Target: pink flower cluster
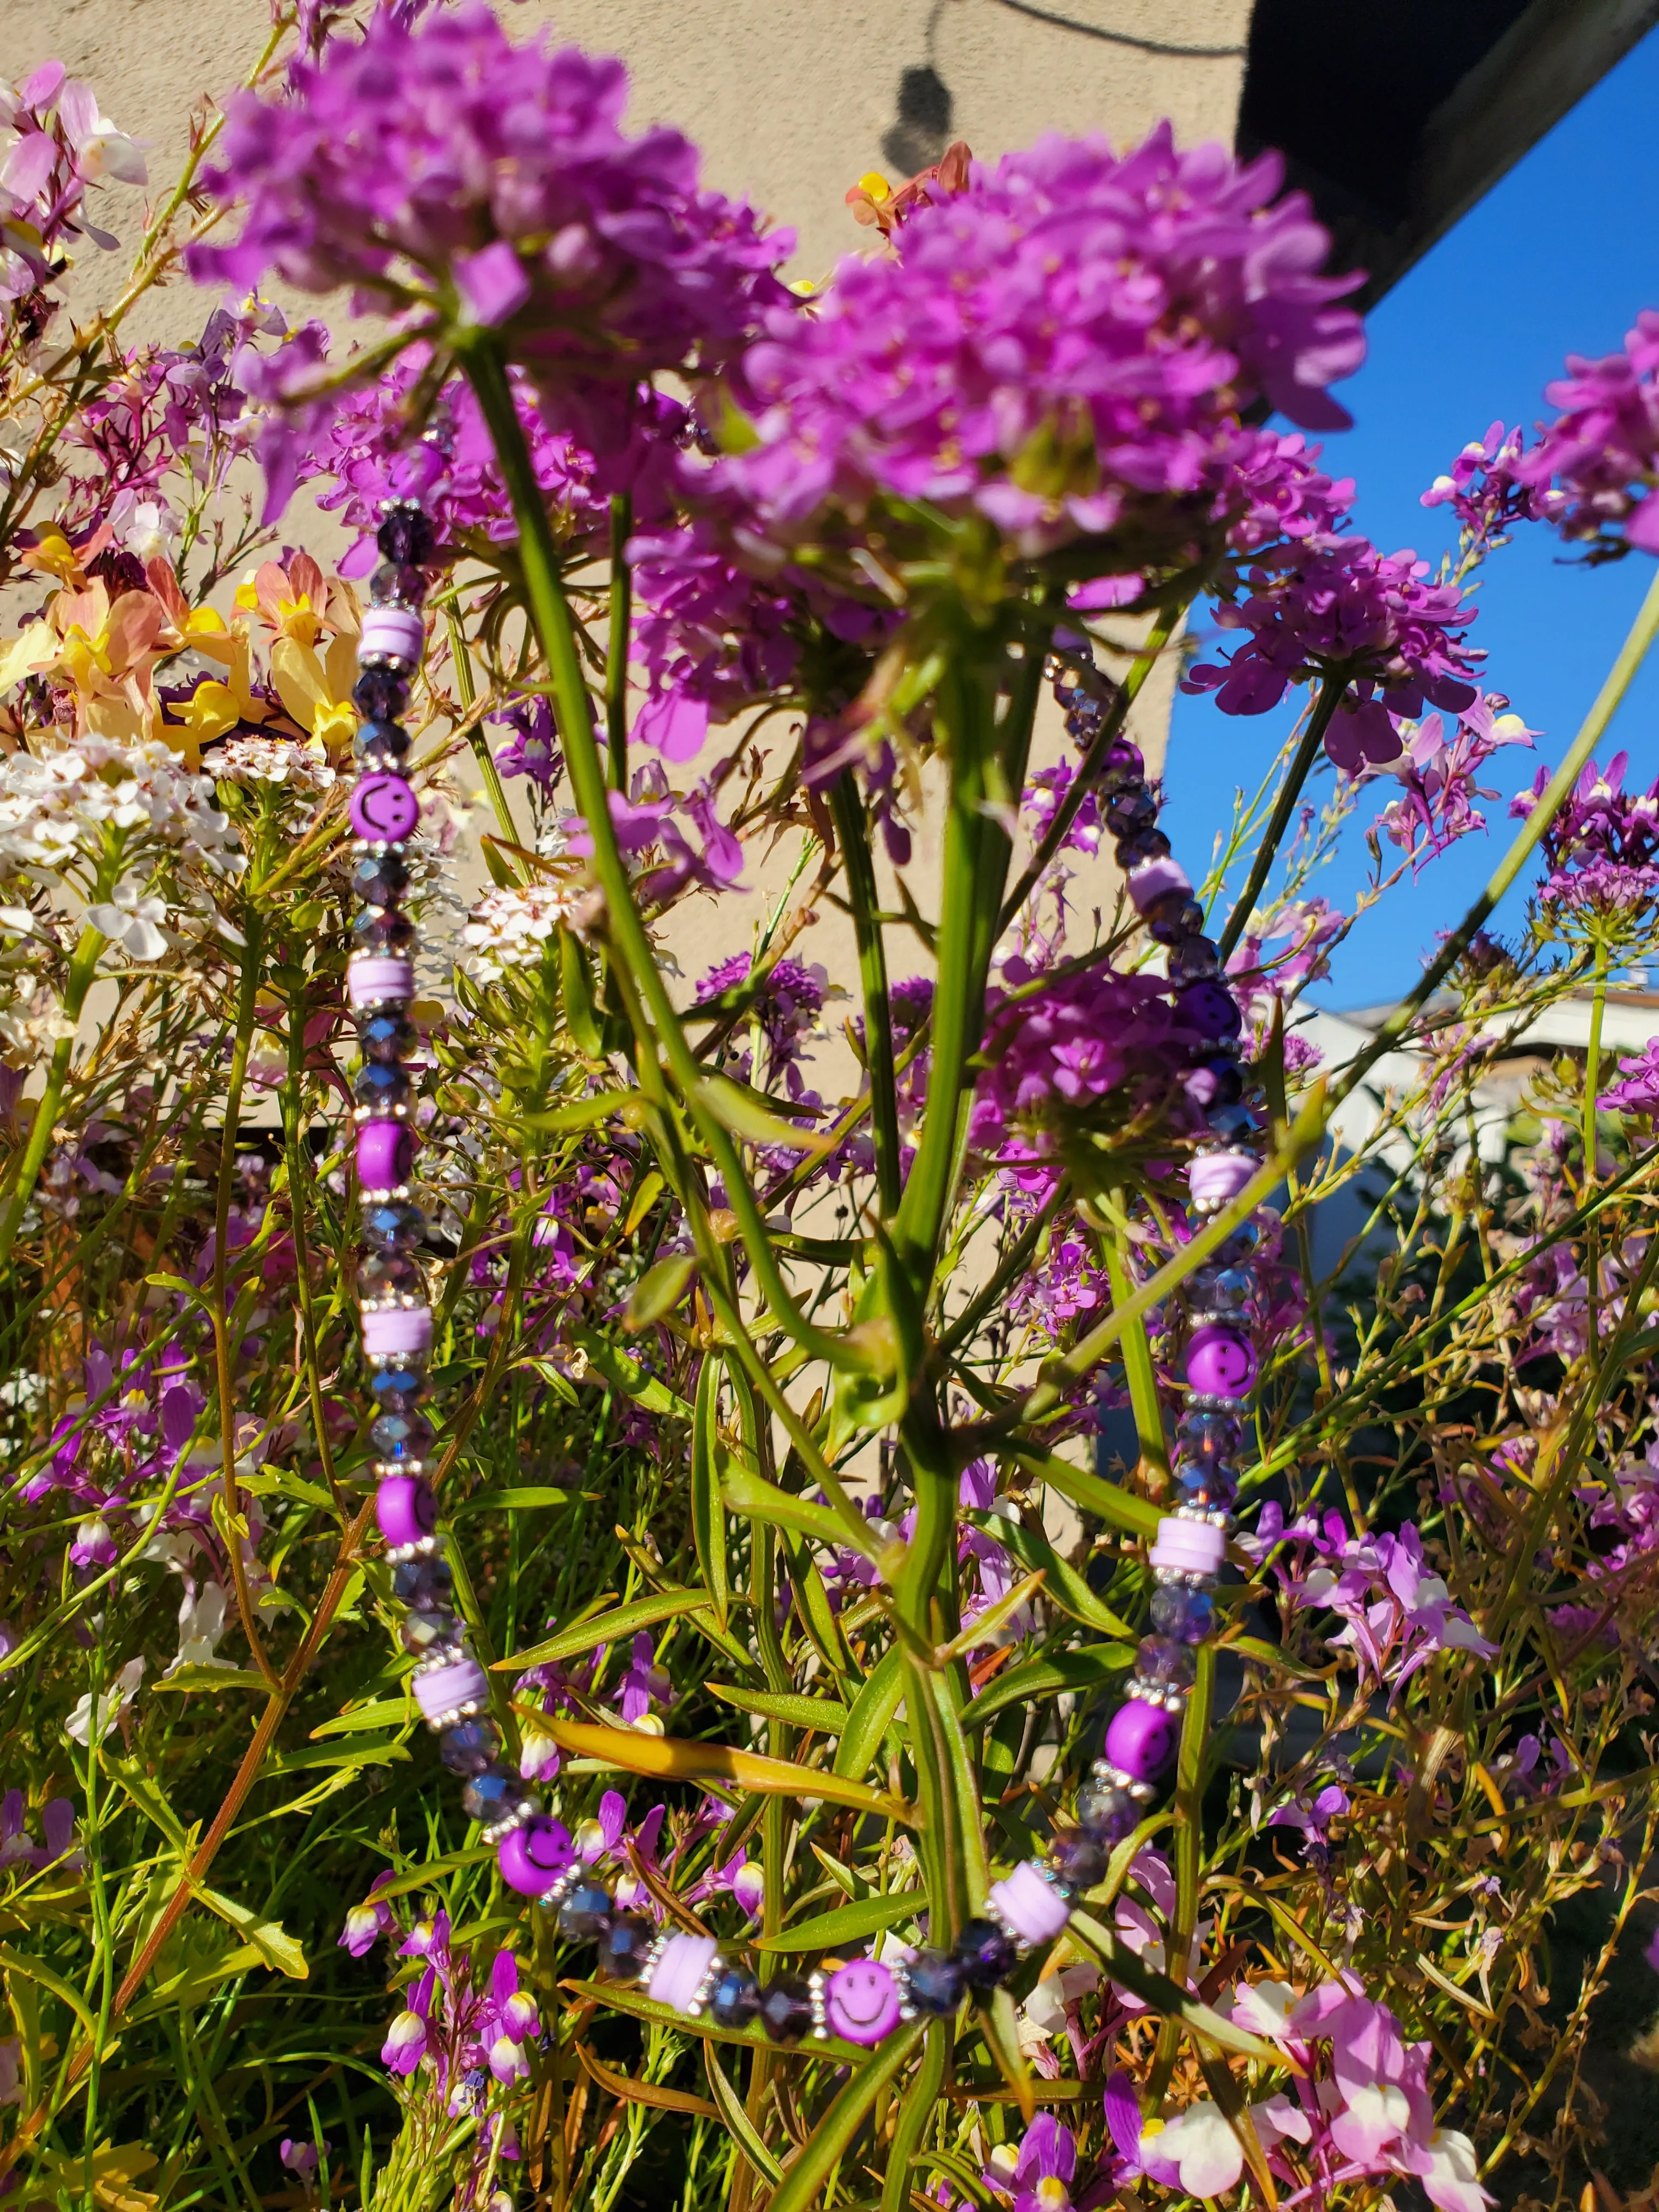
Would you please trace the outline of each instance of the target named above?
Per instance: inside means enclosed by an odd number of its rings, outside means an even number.
[[[1218,663],[1194,665],[1182,684],[1188,692],[1213,692],[1223,713],[1257,714],[1275,708],[1291,686],[1332,677],[1349,685],[1324,741],[1328,757],[1347,775],[1398,759],[1403,748],[1393,717],[1421,714],[1425,701],[1456,714],[1474,704],[1477,692],[1466,679],[1483,657],[1462,642],[1474,611],[1455,584],[1428,582],[1429,568],[1410,549],[1386,557],[1364,538],[1318,533],[1246,571],[1249,597],[1220,603],[1216,618],[1224,628],[1248,630],[1249,639]]]
[[[775,317],[744,364],[760,441],[719,471],[777,538],[805,538],[826,507],[855,515],[878,497],[981,514],[1030,551],[1152,519],[1172,502],[1180,539],[1219,501],[1230,514],[1230,471],[1260,464],[1262,434],[1241,429],[1237,410],[1258,395],[1310,428],[1346,422],[1325,386],[1359,365],[1364,344],[1358,317],[1334,303],[1355,281],[1318,275],[1329,241],[1297,193],[1275,201],[1283,171],[1276,155],[1242,167],[1213,145],[1182,154],[1165,125],[1121,157],[1099,139],[1047,138],[919,209],[896,233],[890,256],[844,261],[811,317]]]
[[[1449,472],[1441,475],[1419,499],[1425,507],[1451,504],[1468,555],[1480,556],[1503,542],[1509,529],[1517,520],[1554,519],[1566,506],[1565,496],[1523,478],[1521,466],[1527,458],[1524,436],[1520,428],[1508,428],[1501,420],[1493,422],[1483,440],[1468,443],[1455,459]]]
[[[1518,715],[1507,712],[1508,701],[1495,692],[1477,700],[1454,720],[1449,737],[1439,714],[1427,714],[1406,739],[1403,756],[1392,765],[1402,792],[1381,811],[1376,826],[1408,857],[1415,875],[1462,837],[1486,829],[1486,818],[1474,801],[1498,798],[1498,791],[1478,783],[1479,772],[1499,749],[1516,744],[1529,747],[1539,732],[1527,728]]]
[[[1619,1060],[1620,1079],[1596,1099],[1600,1109],[1653,1119],[1659,1118],[1659,1036],[1650,1040],[1639,1055]]]
[[[0,165],[0,301],[9,337],[15,316],[26,337],[42,331],[52,310],[41,295],[61,269],[65,250],[84,235],[107,250],[118,242],[88,217],[84,205],[88,187],[110,179],[133,185],[147,182],[146,167],[140,146],[103,116],[91,86],[69,76],[62,62],[49,59],[14,90],[0,83],[0,131],[5,151]]]
[[[1603,769],[1593,759],[1587,763],[1565,804],[1555,814],[1540,842],[1547,872],[1539,896],[1548,904],[1565,911],[1635,910],[1659,896],[1659,778],[1644,792],[1626,793],[1623,786],[1630,756],[1621,750]],[[1512,817],[1526,818],[1539,803],[1551,777],[1548,767],[1540,767],[1532,787],[1516,795],[1510,809]]]
[[[1591,560],[1617,557],[1632,548],[1659,554],[1659,311],[1642,310],[1621,350],[1598,360],[1569,356],[1566,376],[1546,386],[1546,398],[1564,411],[1512,468],[1516,480],[1538,495],[1542,508],[1569,540],[1586,543]]]

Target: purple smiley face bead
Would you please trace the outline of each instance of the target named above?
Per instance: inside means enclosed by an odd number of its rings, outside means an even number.
[[[898,1991],[890,1971],[876,1960],[858,1960],[842,1966],[829,1978],[824,1989],[825,2021],[831,2033],[862,2047],[872,2047],[899,2027],[901,2015]]]
[[[434,1532],[438,1511],[433,1493],[423,1481],[410,1475],[395,1474],[382,1478],[375,1494],[376,1521],[385,1542],[392,1549],[400,1549],[422,1541]]]
[[[1133,1698],[1121,1705],[1114,1716],[1106,1735],[1104,1752],[1108,1763],[1138,1781],[1151,1781],[1170,1764],[1176,1749],[1176,1718],[1162,1708]]]
[[[1196,1329],[1188,1346],[1185,1373],[1188,1383],[1194,1392],[1226,1398],[1240,1398],[1248,1395],[1257,1378],[1258,1364],[1255,1352],[1248,1339],[1223,1326],[1211,1325]]]
[[[1192,983],[1181,992],[1178,1003],[1182,1015],[1207,1037],[1214,1039],[1237,1038],[1243,1028],[1241,1013],[1226,988],[1217,982],[1206,980]]]
[[[385,772],[367,775],[357,782],[350,802],[349,819],[356,836],[368,842],[401,842],[413,832],[419,821],[419,804],[408,783],[401,776]]]
[[[514,1891],[526,1896],[542,1896],[576,1863],[570,1836],[562,1822],[543,1814],[513,1830],[501,1842],[498,1850],[498,1863],[503,1881]]]

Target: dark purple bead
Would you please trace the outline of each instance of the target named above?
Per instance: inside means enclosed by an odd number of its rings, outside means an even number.
[[[1241,1101],[1244,1093],[1244,1077],[1237,1058],[1222,1053],[1202,1056],[1194,1065],[1208,1077],[1210,1102],[1215,1105],[1231,1104]]]
[[[1232,1413],[1210,1409],[1195,1409],[1185,1413],[1177,1424],[1177,1438],[1188,1455],[1194,1460],[1219,1462],[1234,1455],[1241,1447],[1243,1440],[1243,1424]]]
[[[766,2034],[775,2042],[795,2042],[806,2035],[813,2025],[813,2017],[810,1992],[805,1980],[784,1975],[771,1981],[761,1991],[757,2012]]]
[[[366,1300],[379,1300],[391,1296],[422,1293],[425,1288],[424,1274],[418,1262],[404,1253],[392,1251],[370,1251],[360,1260],[356,1283],[360,1297]]]
[[[1161,830],[1152,826],[1123,838],[1118,848],[1119,864],[1127,872],[1152,861],[1167,858],[1171,851],[1170,841]]]
[[[1211,979],[1218,974],[1220,967],[1218,948],[1212,941],[1205,937],[1192,937],[1171,949],[1168,967],[1170,978],[1177,982]]]
[[[1080,1827],[1060,1832],[1054,1838],[1048,1853],[1049,1865],[1056,1879],[1065,1889],[1074,1893],[1089,1889],[1105,1878],[1109,1861],[1109,1851],[1101,1842]]]
[[[592,1880],[581,1880],[568,1893],[558,1908],[559,1934],[571,1941],[591,1942],[602,1936],[609,1925],[614,1908],[611,1893]]]
[[[359,1042],[365,1059],[378,1062],[393,1061],[410,1053],[418,1041],[418,1030],[399,1009],[380,1010],[359,1020]]]
[[[462,1805],[469,1820],[488,1826],[492,1825],[523,1808],[532,1792],[516,1772],[499,1760],[494,1760],[467,1778],[462,1794]]]
[[[952,1954],[960,1967],[966,1987],[976,1994],[988,1994],[1012,1975],[1019,1961],[1016,1942],[1001,1928],[990,1921],[975,1918],[965,1923],[952,1948]]]
[[[353,738],[354,758],[362,767],[381,771],[400,772],[411,745],[408,732],[398,721],[376,720],[361,724]]]
[[[1133,787],[1109,796],[1105,809],[1107,827],[1115,838],[1127,842],[1154,825],[1158,812],[1156,802],[1145,789]]]
[[[1206,1127],[1212,1135],[1228,1144],[1246,1144],[1261,1133],[1261,1124],[1258,1116],[1244,1103],[1237,1101],[1224,1103],[1214,1103],[1206,1109],[1204,1117]]]
[[[1136,1671],[1141,1679],[1164,1688],[1188,1687],[1194,1678],[1196,1662],[1193,1653],[1188,1646],[1165,1635],[1152,1635],[1142,1639],[1137,1650]]]
[[[474,1717],[460,1720],[441,1732],[439,1738],[439,1752],[441,1763],[447,1771],[465,1778],[479,1773],[495,1759],[500,1749],[500,1736],[493,1723],[484,1717]]]
[[[714,1984],[707,2008],[714,2025],[729,2029],[747,2027],[761,2008],[761,1987],[754,1974],[741,1966],[728,1966],[721,1972]]]
[[[1243,1026],[1243,1016],[1231,994],[1218,981],[1200,979],[1186,981],[1179,994],[1178,1007],[1182,1017],[1206,1036],[1221,1038],[1238,1036]]]
[[[370,1379],[370,1388],[377,1413],[410,1414],[418,1409],[426,1391],[426,1378],[422,1372],[406,1364],[374,1370]]]
[[[436,1434],[430,1421],[419,1413],[380,1414],[371,1425],[369,1433],[378,1459],[386,1462],[422,1461],[428,1455]]]
[[[401,715],[408,703],[408,687],[405,680],[384,669],[369,669],[360,673],[352,690],[352,702],[359,714],[371,721],[392,721]]]
[[[1076,739],[1089,740],[1097,732],[1104,718],[1104,709],[1097,702],[1086,698],[1066,714],[1065,726],[1068,734]]]
[[[417,1658],[430,1656],[439,1651],[453,1649],[459,1643],[465,1632],[457,1615],[449,1609],[437,1609],[407,1613],[398,1625],[399,1640],[404,1649]]]
[[[428,1613],[447,1608],[453,1604],[453,1575],[449,1563],[441,1554],[434,1553],[398,1562],[393,1568],[392,1595],[398,1602],[415,1611]]]
[[[1103,1845],[1114,1845],[1133,1832],[1140,1819],[1140,1808],[1133,1796],[1119,1785],[1091,1778],[1079,1792],[1074,1808],[1079,1825]]]
[[[1205,918],[1202,907],[1188,896],[1172,894],[1170,909],[1166,915],[1152,921],[1151,933],[1157,941],[1172,946],[1202,933]]]
[[[376,545],[384,561],[390,563],[429,565],[435,549],[433,526],[426,514],[416,506],[400,504],[388,509],[376,532]]]
[[[397,1062],[367,1061],[354,1076],[352,1093],[355,1103],[379,1115],[387,1115],[398,1106],[407,1107],[414,1097],[414,1085],[409,1073]]]
[[[422,1209],[404,1200],[386,1199],[364,1206],[362,1215],[362,1232],[367,1243],[384,1251],[406,1251],[419,1246],[426,1229],[426,1217]]]
[[[393,955],[406,953],[415,945],[416,935],[416,926],[406,914],[392,910],[372,908],[356,916],[353,924],[353,948],[360,951]]]
[[[645,1959],[658,1934],[653,1923],[643,1916],[624,1913],[613,1916],[599,1936],[596,1969],[605,1978],[624,1983],[636,1980],[642,1971]]]
[[[1212,1253],[1212,1264],[1237,1265],[1248,1260],[1255,1251],[1261,1241],[1261,1232],[1255,1221],[1246,1220],[1239,1224]]]
[[[426,598],[427,580],[419,568],[407,563],[390,559],[378,567],[371,576],[369,592],[371,604],[375,606],[395,605],[418,608]]]
[[[917,2011],[937,2016],[953,2014],[960,2002],[966,1984],[961,1963],[949,1953],[935,1948],[921,1950],[905,1966],[904,1978],[910,2002]]]
[[[1156,1587],[1150,1608],[1152,1623],[1162,1636],[1182,1644],[1196,1644],[1205,1640],[1212,1632],[1214,1622],[1214,1603],[1212,1593],[1174,1583]]]
[[[372,908],[383,908],[393,906],[408,887],[410,875],[404,861],[396,852],[389,851],[382,854],[365,854],[358,859],[351,872],[351,889],[359,898]]]
[[[1140,750],[1130,741],[1120,736],[1109,749],[1100,768],[1097,787],[1103,795],[1127,790],[1145,781],[1145,760]]]
[[[1239,1488],[1238,1471],[1222,1462],[1201,1466],[1182,1462],[1174,1471],[1181,1491],[1181,1503],[1201,1511],[1231,1510],[1237,1503]]]

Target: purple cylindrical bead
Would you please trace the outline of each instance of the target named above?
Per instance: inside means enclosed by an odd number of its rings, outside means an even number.
[[[644,1993],[653,2000],[683,2013],[692,2003],[718,1948],[714,1940],[684,1934],[672,1935],[644,1986]]]
[[[485,1704],[488,1697],[487,1678],[476,1659],[464,1653],[428,1671],[417,1672],[413,1678],[414,1695],[424,1717],[434,1725],[466,1704]]]
[[[1189,878],[1178,862],[1168,856],[1152,860],[1131,872],[1126,887],[1138,914],[1145,914],[1152,904],[1172,892],[1190,893],[1192,887]]]
[[[1103,1746],[1106,1760],[1136,1780],[1151,1780],[1164,1769],[1175,1755],[1177,1741],[1176,1718],[1163,1708],[1134,1698],[1120,1707],[1109,1727]]]
[[[416,663],[421,659],[424,639],[424,627],[420,615],[410,611],[388,606],[371,609],[365,614],[358,649],[360,663],[381,656]]]
[[[398,1550],[422,1541],[434,1532],[437,1516],[435,1499],[424,1480],[409,1474],[392,1474],[381,1479],[375,1494],[376,1521],[387,1547]]]
[[[361,1124],[356,1134],[356,1164],[360,1186],[366,1190],[391,1190],[408,1182],[412,1169],[415,1152],[415,1134],[406,1123],[378,1120]]]
[[[1024,1943],[1034,1946],[1048,1942],[1060,1932],[1069,1918],[1070,1910],[1065,1899],[1032,1862],[1018,1864],[1007,1878],[990,1887],[989,1902],[998,1917]]]
[[[1189,1190],[1194,1200],[1225,1201],[1236,1196],[1248,1184],[1259,1164],[1253,1157],[1243,1152],[1221,1152],[1200,1155],[1193,1159],[1189,1170]]]
[[[412,960],[401,957],[374,953],[356,957],[349,962],[347,971],[348,996],[354,1009],[407,1000],[414,997],[415,975]]]
[[[429,1307],[380,1307],[362,1312],[361,1318],[364,1352],[370,1358],[392,1357],[404,1358],[428,1352],[432,1342],[433,1322]]]

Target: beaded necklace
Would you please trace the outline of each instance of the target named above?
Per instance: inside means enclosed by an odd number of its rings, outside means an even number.
[[[363,1253],[357,1276],[364,1355],[371,1374],[377,1522],[386,1547],[416,1700],[508,1887],[555,1916],[560,1935],[598,1947],[598,1972],[683,2015],[739,2029],[755,2021],[778,2043],[832,2035],[869,2048],[917,2015],[952,2016],[965,1996],[986,1997],[1066,1928],[1074,1899],[1104,1877],[1112,1849],[1133,1832],[1176,1754],[1199,1645],[1211,1636],[1257,1359],[1248,1330],[1256,1229],[1244,1222],[1184,1285],[1191,1320],[1174,1477],[1181,1502],[1160,1521],[1148,1556],[1155,1583],[1149,1635],[1069,1823],[989,1889],[984,1915],[969,1920],[949,1947],[926,1947],[900,1964],[860,1958],[826,1972],[761,1979],[708,1936],[663,1931],[615,1899],[580,1863],[570,1835],[502,1758],[483,1668],[466,1645],[427,1469],[434,1432],[422,1409],[434,1324],[419,1252],[426,1218],[410,1194],[416,1141],[410,1124],[414,925],[401,905],[410,878],[406,848],[420,811],[405,775],[410,738],[399,721],[423,647],[424,567],[434,556],[431,527],[419,508],[401,502],[386,509],[359,649],[357,763],[349,817],[358,840],[352,884],[363,904],[347,978],[364,1059],[353,1089]],[[1188,878],[1170,853],[1138,748],[1121,737],[1108,748],[1096,784],[1134,911],[1166,953],[1182,1012],[1207,1040],[1194,1057],[1206,1128],[1189,1170],[1190,1213],[1201,1219],[1224,1210],[1258,1168],[1259,1122],[1246,1104],[1237,1040],[1243,1024]],[[1073,736],[1085,744],[1101,732],[1113,695],[1085,640],[1066,633],[1044,666]]]

